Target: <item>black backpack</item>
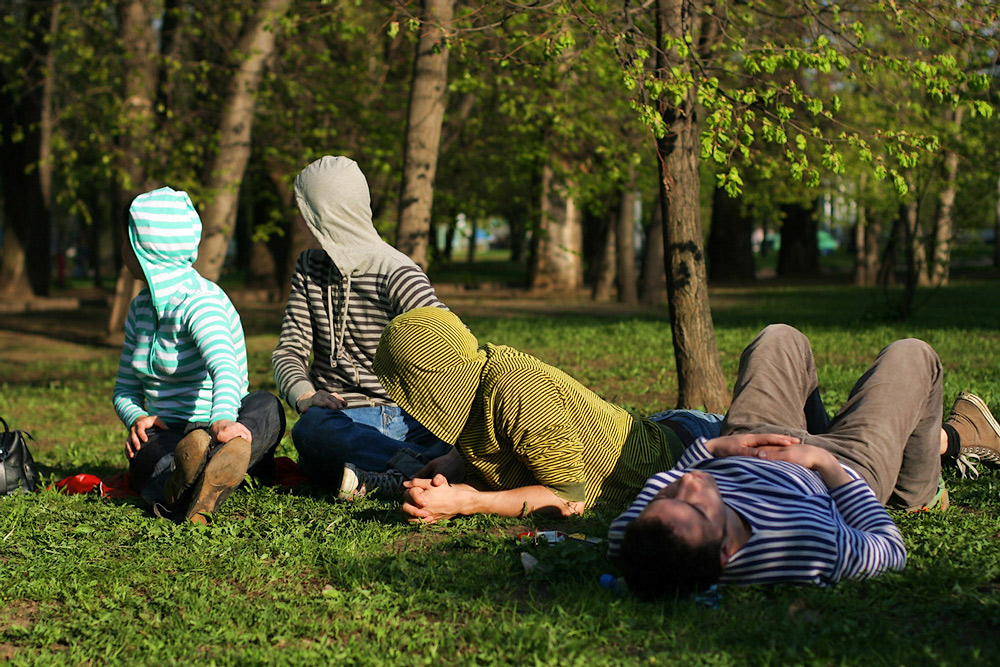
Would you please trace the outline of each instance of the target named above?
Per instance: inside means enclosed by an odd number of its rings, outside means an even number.
[[[35,462],[26,444],[25,436],[30,439],[35,440],[29,433],[18,430],[10,430],[6,421],[0,417],[4,430],[0,435],[0,494],[9,495],[21,490],[26,491],[34,491],[38,484],[38,475]]]

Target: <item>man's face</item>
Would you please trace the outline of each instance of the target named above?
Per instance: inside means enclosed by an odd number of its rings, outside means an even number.
[[[638,519],[669,525],[677,536],[692,548],[712,543],[721,543],[726,536],[726,507],[713,476],[703,471],[691,471],[659,491],[640,514]]]

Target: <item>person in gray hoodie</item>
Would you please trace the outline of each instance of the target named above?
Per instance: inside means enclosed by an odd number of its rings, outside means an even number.
[[[299,458],[299,468],[314,484],[335,488],[343,499],[378,489],[382,496],[402,496],[402,482],[429,461],[451,449],[391,400],[371,369],[382,329],[397,315],[422,306],[447,308],[439,301],[426,275],[411,259],[382,240],[373,226],[368,183],[356,162],[346,157],[325,156],[306,167],[295,180],[295,195],[301,218],[322,248],[305,250],[297,260],[278,344],[271,357],[278,392],[300,415],[291,433]]]

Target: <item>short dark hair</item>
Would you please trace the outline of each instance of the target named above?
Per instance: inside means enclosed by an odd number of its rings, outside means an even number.
[[[722,570],[719,556],[722,544],[721,538],[702,545],[692,546],[681,540],[670,525],[652,520],[644,520],[640,518],[633,521],[627,526],[620,552],[619,565],[630,591],[642,599],[653,600],[669,597],[684,597],[708,588],[719,580]]]

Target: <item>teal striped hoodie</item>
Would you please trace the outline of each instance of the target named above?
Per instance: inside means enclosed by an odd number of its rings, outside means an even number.
[[[156,415],[170,422],[210,422],[236,419],[241,402],[247,393],[248,375],[244,336],[239,315],[220,286],[200,276],[193,267],[203,226],[186,192],[164,187],[136,197],[129,210],[128,235],[148,284],[132,301],[125,325],[125,338],[113,395],[114,409],[127,427],[143,415]]]

